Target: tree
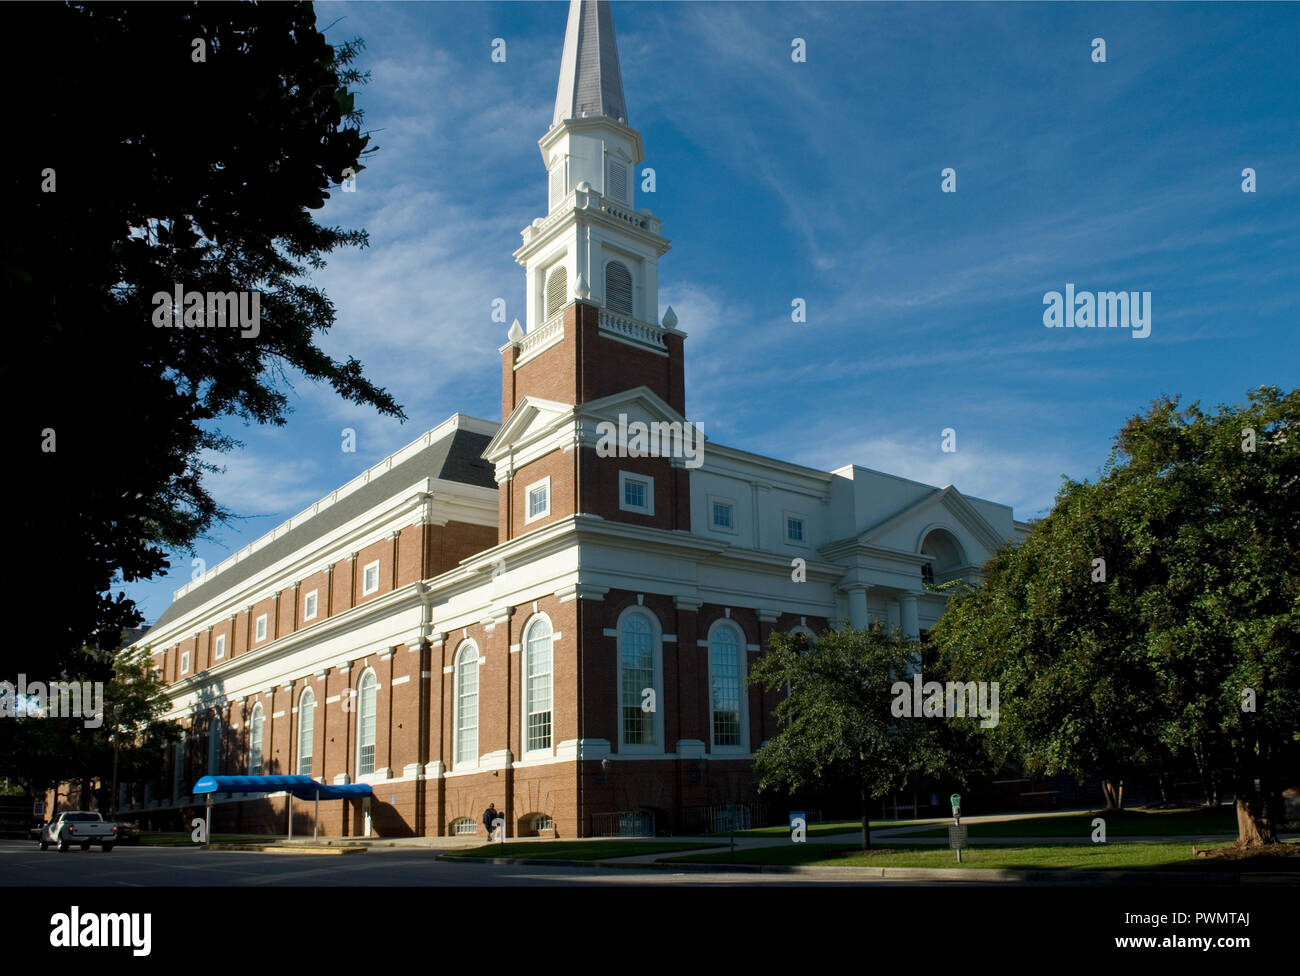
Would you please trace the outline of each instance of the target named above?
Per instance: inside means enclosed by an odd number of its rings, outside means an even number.
[[[116,805],[111,795],[111,774],[116,754],[119,782],[151,782],[157,777],[158,759],[167,744],[180,738],[180,724],[162,718],[169,705],[162,693],[165,686],[153,668],[148,648],[141,651],[125,651],[115,654],[86,649],[85,660],[109,656],[112,678],[103,684],[102,696],[92,696],[102,711],[87,720],[91,700],[82,696],[82,717],[58,717],[35,714],[0,722],[0,775],[16,780],[28,794],[39,796],[63,783],[80,783],[83,798],[96,791],[101,811]],[[91,681],[82,674],[64,674],[62,681]]]
[[[7,208],[0,296],[10,324],[0,375],[0,403],[18,437],[19,477],[6,479],[12,548],[24,557],[5,561],[5,581],[41,628],[40,659],[50,678],[63,666],[109,673],[106,658],[82,656],[82,647],[109,649],[142,614],[113,584],[151,578],[168,568],[167,549],[188,549],[210,526],[229,517],[204,488],[214,455],[239,445],[218,426],[223,418],[282,426],[288,407],[287,384],[293,375],[330,384],[341,397],[402,419],[401,406],[366,377],[356,359],[334,360],[314,344],[336,319],[329,298],[303,278],[337,247],[367,245],[365,232],[320,226],[312,219],[335,185],[361,170],[368,143],[349,86],[367,79],[351,67],[360,42],[333,48],[317,28],[311,4],[98,4],[28,5],[13,11],[13,76],[32,80],[14,100],[14,130],[23,142],[0,163]],[[217,314],[162,328],[158,314],[178,288],[184,293],[245,293],[247,311],[259,296],[256,327],[237,328]],[[11,641],[5,656],[14,661],[31,645]]]
[[[1190,749],[1204,766],[1222,764],[1233,770],[1240,846],[1273,842],[1281,812],[1282,776],[1300,764],[1300,576],[1295,560],[1300,541],[1300,392],[1265,387],[1249,392],[1247,406],[1220,407],[1214,416],[1163,397],[1144,415],[1131,418],[1117,436],[1111,462],[1096,484],[1067,482],[1053,511],[1018,549],[1005,548],[989,563],[984,587],[954,600],[933,634],[937,643],[959,663],[984,662],[1004,683],[1004,720],[988,739],[1032,761],[1075,771],[1106,772],[1116,756],[1167,757]],[[1091,551],[1108,560],[1104,584],[1085,576],[1082,563]]]
[[[769,649],[750,670],[750,682],[776,692],[790,691],[773,710],[780,730],[755,753],[754,774],[760,789],[797,790],[826,779],[851,780],[858,789],[861,806],[861,849],[870,849],[870,801],[901,789],[913,773],[936,770],[942,758],[935,729],[923,720],[897,719],[891,714],[893,676],[903,675],[914,661],[919,647],[896,633],[887,635],[878,625],[866,630],[845,629],[823,633],[811,648],[805,634],[774,633],[769,640]]]
[[[1107,508],[1109,495],[1085,484],[1067,481],[1051,513],[1037,524],[1021,546],[1005,545],[985,567],[985,584],[954,596],[931,636],[950,671],[1000,683],[999,724],[983,733],[990,758],[998,767],[1014,756],[1028,772],[1100,776],[1109,811],[1123,808],[1123,782],[1131,767],[1160,756],[1156,675],[1142,648],[1143,630],[1131,586],[1139,569],[1122,545]]]

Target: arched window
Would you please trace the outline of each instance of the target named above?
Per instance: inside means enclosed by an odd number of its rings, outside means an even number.
[[[455,674],[455,734],[454,755],[456,765],[476,762],[478,757],[478,688],[479,652],[477,646],[471,641],[466,641],[456,655]]]
[[[605,277],[605,306],[610,311],[631,315],[633,311],[632,276],[627,267],[619,261],[612,261],[606,266]]]
[[[562,265],[553,269],[547,277],[545,303],[546,311],[545,316],[547,320],[559,312],[567,303],[567,269]]]
[[[551,623],[545,615],[537,615],[525,630],[524,646],[526,670],[524,684],[525,751],[548,750],[552,746],[553,632]]]
[[[314,714],[316,703],[314,692],[309,687],[303,691],[300,699],[298,721],[298,775],[312,776],[314,733]]]
[[[361,680],[359,687],[358,765],[358,776],[369,774],[375,772],[375,736],[377,697],[377,679],[373,670],[367,669]]]
[[[712,742],[714,747],[742,747],[742,711],[743,707],[742,674],[743,636],[733,624],[719,620],[709,631],[709,649],[710,706]]]
[[[619,628],[619,637],[621,735],[623,744],[651,746],[656,744],[658,708],[643,709],[647,689],[658,699],[659,689],[655,628],[647,613],[640,611],[630,611],[625,614]]]
[[[249,775],[261,775],[263,758],[263,743],[264,711],[262,706],[260,702],[253,707],[250,725]]]
[[[208,775],[220,775],[220,747],[222,732],[222,725],[220,717],[214,716],[210,719],[208,727]]]

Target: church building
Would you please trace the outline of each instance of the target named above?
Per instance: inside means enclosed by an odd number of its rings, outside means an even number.
[[[670,249],[659,219],[635,200],[643,139],[629,121],[609,3],[573,0],[569,11],[552,126],[540,139],[548,209],[524,229],[516,257],[527,282],[526,322],[513,324],[501,347],[501,422],[456,414],[174,593],[174,602],[135,647],[148,647],[167,684],[169,714],[186,728],[186,738],[161,760],[155,782],[122,786],[121,817],[177,829],[184,810],[202,806],[189,792],[202,775],[302,774],[330,784],[369,783],[373,797],[320,804],[320,831],[335,836],[483,835],[480,813],[493,802],[510,836],[585,836],[713,830],[728,803],[751,809],[753,753],[775,732],[775,697],[747,685],[747,674],[774,633],[880,622],[917,640],[939,618],[947,597],[924,584],[981,577],[979,569],[1000,545],[1028,532],[1005,505],[854,465],[824,471],[694,438],[683,375],[688,323],[658,304],[659,263]],[[313,804],[284,796],[222,796],[214,804],[214,831],[285,832],[286,803],[294,803],[295,833],[312,828]]]

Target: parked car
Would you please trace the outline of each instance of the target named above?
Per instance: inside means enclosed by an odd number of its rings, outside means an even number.
[[[118,821],[113,824],[117,829],[117,843],[126,845],[135,846],[139,844],[141,831],[138,822],[124,822]]]
[[[77,811],[65,811],[52,823],[48,823],[43,827],[40,840],[41,851],[56,844],[60,852],[66,852],[71,845],[78,843],[83,851],[88,851],[92,844],[99,844],[104,852],[110,852],[117,840],[118,829],[115,824],[105,822],[99,812]]]

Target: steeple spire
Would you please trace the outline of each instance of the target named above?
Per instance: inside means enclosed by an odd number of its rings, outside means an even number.
[[[553,124],[572,118],[604,116],[626,124],[627,115],[611,12],[608,0],[571,0],[562,57]]]

